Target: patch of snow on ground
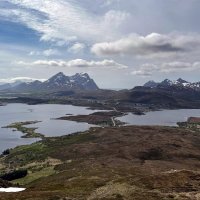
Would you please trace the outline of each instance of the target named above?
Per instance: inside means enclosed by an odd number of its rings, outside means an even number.
[[[19,188],[11,187],[9,188],[0,188],[0,192],[4,192],[8,193],[19,192],[26,190],[26,188]]]

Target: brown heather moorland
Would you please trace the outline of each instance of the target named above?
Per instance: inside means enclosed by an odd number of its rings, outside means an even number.
[[[3,173],[11,163],[13,168],[18,169],[27,169],[29,173],[27,177],[13,181],[14,185],[17,183],[28,189],[23,192],[12,194],[0,193],[0,200],[73,200],[123,200],[169,200],[173,199],[180,200],[196,200],[200,199],[200,136],[199,132],[173,127],[127,126],[123,127],[92,128],[87,132],[55,138],[49,138],[31,145],[18,147],[12,150],[9,155],[1,158],[1,172]]]

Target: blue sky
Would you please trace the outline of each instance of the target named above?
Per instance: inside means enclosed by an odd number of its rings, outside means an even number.
[[[200,12],[200,0],[147,0],[76,0],[0,0],[0,82],[8,82],[17,77],[40,79],[45,79],[58,72],[63,71],[66,75],[71,75],[78,72],[87,72],[94,78],[99,86],[105,88],[130,88],[142,84],[148,80],[152,79],[159,81],[165,78],[176,79],[180,77],[184,78],[190,81],[199,81],[200,63],[199,55],[200,51],[200,28],[199,24]]]

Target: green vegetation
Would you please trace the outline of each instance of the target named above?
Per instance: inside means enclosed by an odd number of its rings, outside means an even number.
[[[11,128],[21,132],[25,135],[21,136],[24,138],[36,138],[40,137],[42,138],[45,136],[40,133],[38,133],[36,132],[37,128],[33,128],[25,127],[27,125],[35,124],[41,122],[39,121],[27,121],[25,122],[19,122],[13,123],[5,127],[1,127],[4,128]]]
[[[13,184],[24,185],[26,185],[38,179],[44,177],[42,178],[55,174],[56,171],[55,171],[53,166],[49,166],[49,167],[42,166],[42,169],[37,169],[37,171],[34,171],[36,168],[33,167],[29,169],[27,176],[23,178],[12,181]]]
[[[52,154],[59,154],[55,157],[57,158],[61,160],[62,160],[63,156],[62,148],[70,146],[74,144],[78,144],[83,143],[89,141],[91,141],[96,138],[88,133],[82,134],[77,134],[79,133],[71,135],[55,138],[45,138],[41,141],[34,143],[30,145],[19,146],[11,150],[10,149],[10,154],[3,159],[7,163],[11,162],[13,167],[15,168],[21,166],[27,165],[28,163],[35,162],[42,162],[47,158],[52,156]]]

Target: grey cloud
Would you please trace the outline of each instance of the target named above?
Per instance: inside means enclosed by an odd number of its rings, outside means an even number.
[[[200,50],[200,35],[193,35],[171,34],[165,35],[163,34],[153,33],[146,36],[144,36],[133,34],[127,37],[113,42],[109,42],[97,43],[92,46],[91,51],[95,54],[99,56],[125,55],[137,56],[154,57],[166,57],[170,56],[175,55],[178,53],[190,52],[191,51]]]

